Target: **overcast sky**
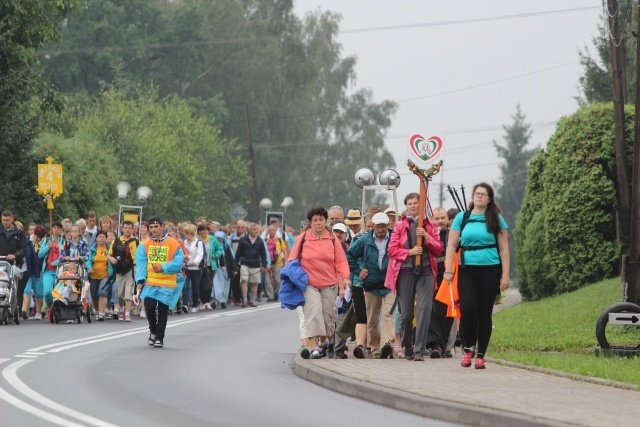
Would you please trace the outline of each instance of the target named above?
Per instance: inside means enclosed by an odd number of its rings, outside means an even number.
[[[407,193],[418,190],[418,181],[407,169],[407,140],[412,133],[445,133],[443,172],[435,176],[430,191],[432,206],[439,205],[439,183],[469,187],[480,181],[494,182],[500,177],[499,162],[491,141],[503,144],[503,125],[510,125],[518,103],[533,129],[530,147],[544,146],[555,130],[555,122],[561,117],[573,113],[578,107],[575,97],[579,95],[578,80],[581,73],[578,50],[587,47],[593,52],[592,38],[597,35],[602,16],[602,0],[451,0],[447,1],[425,0],[295,0],[296,12],[301,15],[318,9],[335,11],[342,15],[341,31],[349,30],[466,20],[466,23],[452,23],[339,34],[344,56],[357,56],[357,86],[371,88],[377,101],[392,100],[400,104],[385,142],[396,159],[396,168],[403,178],[398,192],[399,204]],[[531,15],[497,20],[487,18],[523,14]],[[564,9],[583,9],[562,13],[539,13]],[[443,203],[446,208],[454,206],[450,198]]]

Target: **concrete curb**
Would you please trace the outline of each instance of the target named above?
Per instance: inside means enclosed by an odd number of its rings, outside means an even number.
[[[491,408],[470,405],[420,396],[395,389],[385,388],[369,383],[342,376],[308,362],[296,355],[292,363],[292,368],[295,375],[301,378],[333,391],[380,405],[432,419],[467,425],[493,427],[555,427],[575,425]]]

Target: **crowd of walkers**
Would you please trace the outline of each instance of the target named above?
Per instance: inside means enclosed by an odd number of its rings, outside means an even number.
[[[506,224],[495,201],[492,187],[484,182],[473,187],[473,198],[467,211],[437,208],[420,218],[420,194],[410,193],[404,199],[405,210],[399,215],[391,208],[384,210],[372,205],[364,215],[357,209],[349,210],[345,218],[342,207],[334,206],[327,210],[321,207],[312,208],[308,213],[309,228],[295,239],[284,272],[282,307],[297,308],[300,318],[301,358],[346,358],[350,348],[354,358],[403,359],[422,362],[427,358],[452,358],[452,350],[458,339],[463,349],[461,366],[470,367],[475,356],[475,369],[482,369],[492,330],[492,310],[502,291],[509,287],[509,255]]]
[[[98,217],[94,211],[83,217],[53,222],[49,230],[43,225],[29,223],[26,228],[8,211],[2,211],[3,232],[0,236],[0,254],[24,272],[18,283],[18,308],[23,319],[50,319],[53,300],[66,304],[66,292],[57,287],[60,263],[80,261],[88,274],[86,294],[90,314],[98,321],[113,319],[129,323],[134,315],[149,319],[149,346],[163,347],[167,315],[235,306],[256,307],[259,302],[280,302],[282,307],[298,309],[302,358],[347,358],[350,350],[354,358],[397,358],[415,361],[450,357],[457,340],[463,347],[462,367],[471,367],[474,356],[476,369],[482,369],[492,330],[492,308],[501,291],[509,287],[509,254],[506,224],[495,201],[492,187],[484,182],[473,187],[473,198],[468,210],[436,208],[420,217],[420,194],[411,193],[405,197],[403,213],[371,206],[365,214],[354,208],[345,215],[341,206],[315,207],[307,212],[307,229],[283,228],[277,219],[266,225],[237,221],[224,225],[202,217],[193,222],[163,221],[157,216],[141,222],[121,221],[117,213]]]

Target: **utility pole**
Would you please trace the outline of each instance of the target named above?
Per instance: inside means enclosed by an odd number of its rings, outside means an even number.
[[[257,195],[257,185],[255,171],[254,152],[253,154],[252,139],[250,123],[249,110],[247,103],[244,108],[246,127],[247,141],[248,145],[249,159],[250,163],[249,164],[252,183],[251,190],[251,197],[252,209],[253,213],[252,218],[254,218],[258,221],[257,219],[259,215]]]
[[[636,67],[636,89],[634,135],[632,186],[630,243],[628,285],[627,292],[627,301],[640,304],[640,66],[640,44],[636,37],[636,52],[637,56]],[[640,8],[638,8],[638,17],[640,20]]]
[[[630,189],[628,175],[628,165],[625,140],[624,115],[624,106],[625,102],[624,95],[623,72],[623,43],[624,35],[621,29],[624,25],[619,18],[620,13],[618,0],[607,0],[609,15],[608,20],[610,49],[609,53],[612,70],[612,86],[614,113],[614,124],[616,171],[618,193],[617,230],[617,237],[621,247],[622,258],[621,271],[625,268],[624,261],[629,249],[629,229]],[[623,19],[627,19],[626,15]]]
[[[445,199],[444,190],[444,184],[443,177],[444,173],[442,170],[441,174],[441,178],[439,192],[439,206],[442,207],[443,207],[444,197]]]

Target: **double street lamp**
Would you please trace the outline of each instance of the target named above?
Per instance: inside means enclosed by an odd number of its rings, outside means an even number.
[[[151,198],[153,194],[151,189],[146,186],[142,186],[137,189],[135,199],[138,205],[133,205],[125,204],[128,199],[132,188],[130,184],[124,181],[117,184],[116,187],[118,194],[117,198],[120,203],[119,208],[119,225],[128,220],[136,224],[136,223],[140,224],[142,221],[143,209],[146,204]],[[117,230],[118,236],[120,233],[120,225]]]
[[[290,197],[286,195],[280,205],[281,211],[272,211],[273,205],[272,200],[268,198],[264,198],[259,202],[260,206],[265,212],[265,224],[268,226],[272,220],[277,219],[282,226],[282,232],[285,233],[285,219],[284,217],[287,209],[294,205],[294,200]]]
[[[369,168],[361,168],[355,173],[354,180],[356,185],[363,190],[362,193],[362,201],[361,212],[364,213],[366,195],[366,191],[387,190],[392,192],[394,213],[395,211],[398,216],[398,209],[396,189],[400,185],[401,179],[399,173],[392,169],[387,169],[382,172],[379,177],[379,185],[374,185],[375,181],[375,174]],[[362,219],[362,226],[365,230],[364,215],[361,215]]]

